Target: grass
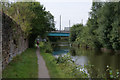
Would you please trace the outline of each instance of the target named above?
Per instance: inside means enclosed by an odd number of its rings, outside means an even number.
[[[41,51],[41,55],[42,55],[46,63],[47,69],[48,67],[49,73],[51,78],[69,78],[69,76],[63,72],[60,68],[56,63],[54,59],[55,59],[53,55],[52,57],[52,54],[48,53],[43,53],[45,52]]]
[[[21,54],[16,56],[8,65],[3,71],[3,78],[37,78],[38,76],[38,70],[37,57],[35,51],[36,53],[36,49],[30,48],[28,49]]]

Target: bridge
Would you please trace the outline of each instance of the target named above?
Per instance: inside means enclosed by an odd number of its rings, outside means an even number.
[[[48,37],[69,37],[70,36],[70,32],[68,31],[50,31],[52,32],[48,33]]]

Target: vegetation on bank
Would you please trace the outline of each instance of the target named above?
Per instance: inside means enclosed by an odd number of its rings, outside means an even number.
[[[71,35],[70,33],[70,42],[72,43],[76,43],[80,45],[78,46],[83,46],[87,48],[89,47],[94,48],[99,48],[97,49],[103,48],[115,50],[120,50],[120,2],[93,2],[91,10],[93,11],[90,12],[90,16],[88,20],[86,25],[84,26],[83,24],[79,24],[73,25],[70,31]]]
[[[60,56],[56,59],[57,63],[60,67],[63,72],[64,70],[64,73],[69,75],[73,77],[74,78],[109,78],[120,79],[120,72],[119,74],[120,71],[119,70],[113,71],[111,67],[110,66],[106,66],[106,68],[105,72],[101,72],[96,68],[95,67],[95,66],[88,63],[87,65],[77,65],[75,62],[75,60],[74,62],[69,54],[68,55]]]
[[[45,45],[49,43],[50,44],[50,43],[48,42],[43,44],[43,42],[39,43],[44,45],[41,45],[40,47],[40,51],[42,52],[40,52],[44,59],[46,63],[47,69],[48,67],[49,73],[51,78],[119,78],[119,70],[116,70],[116,72],[113,72],[111,67],[107,66],[106,67],[106,71],[101,73],[96,67],[95,69],[95,66],[90,64],[84,65],[77,65],[75,60],[74,62],[69,54],[63,55],[65,56],[59,55],[58,58],[56,58],[50,53],[52,52],[46,52],[46,48],[45,48],[46,46]],[[50,48],[51,46],[49,44],[49,46]]]
[[[69,78],[67,74],[65,74],[60,68],[58,64],[57,66],[55,59],[53,55],[49,53],[41,52],[41,54],[43,57],[46,63],[47,69],[48,67],[49,73],[51,78],[67,78],[68,77]]]
[[[13,59],[7,66],[3,71],[2,77],[5,78],[38,78],[38,70],[37,57],[35,51],[36,53],[36,49],[30,48],[27,49],[27,50],[22,53],[23,54],[18,55],[14,58]]]
[[[40,49],[40,53],[43,57],[46,63],[47,69],[48,67],[49,73],[51,78],[66,78],[68,75],[65,74],[56,63],[55,58],[52,54],[52,48],[50,42],[40,42],[39,45]]]
[[[46,63],[47,69],[48,67],[49,73],[51,78],[111,78],[118,79],[120,78],[119,74],[119,70],[117,70],[114,72],[110,66],[106,66],[106,71],[104,72],[100,72],[97,68],[96,69],[94,65],[89,64],[82,66],[84,65],[77,65],[75,61],[74,62],[69,54],[63,55],[65,56],[60,56],[57,58],[56,58],[50,53],[45,53],[45,51],[44,51],[45,49],[40,49],[41,53],[41,54],[43,57]]]
[[[57,59],[56,57],[56,64],[60,66],[61,70],[65,72],[64,73],[69,75],[70,77],[75,78],[88,78],[89,76],[85,70],[84,66],[80,65],[77,65],[75,62],[75,60],[74,62],[69,54],[63,56],[59,56]]]

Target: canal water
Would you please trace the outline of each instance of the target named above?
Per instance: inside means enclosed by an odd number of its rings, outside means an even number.
[[[91,50],[87,50],[82,48],[82,49],[74,47],[70,47],[69,43],[58,43],[54,48],[53,54],[56,58],[57,57],[60,55],[64,55],[68,53],[70,53],[70,56],[71,54],[73,60],[75,60],[77,65],[82,65],[82,66],[90,64],[90,65],[94,65],[93,66],[89,72],[92,73],[89,75],[95,78],[99,76],[101,74],[106,73],[107,66],[109,66],[113,69],[112,70],[115,75],[114,71],[115,73],[117,69],[118,70],[120,71],[120,56],[118,54],[110,53],[104,53],[100,51]],[[88,72],[87,70],[86,72]]]

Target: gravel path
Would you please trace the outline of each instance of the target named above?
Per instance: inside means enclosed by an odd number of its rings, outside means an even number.
[[[39,47],[36,51],[36,52],[38,59],[38,78],[50,78],[49,73],[44,60],[42,56],[40,54],[40,50]]]

